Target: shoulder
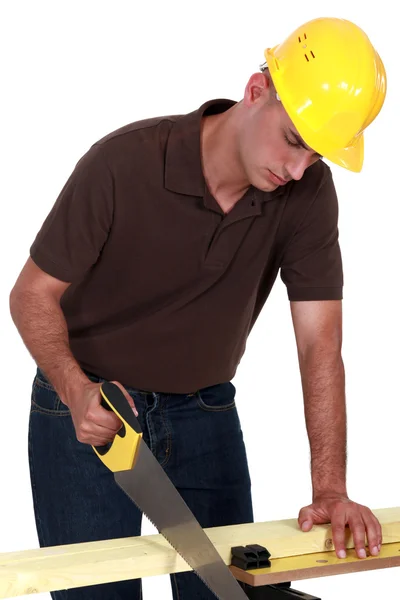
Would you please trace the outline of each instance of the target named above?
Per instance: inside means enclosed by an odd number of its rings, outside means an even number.
[[[133,144],[141,141],[144,139],[155,139],[165,134],[167,135],[175,121],[179,118],[180,115],[173,115],[169,116],[160,116],[136,121],[121,127],[107,134],[95,142],[95,146],[100,146],[104,148],[116,147],[119,145]]]
[[[172,128],[180,115],[172,115],[170,116],[162,116],[135,121],[117,129],[105,135],[93,143],[86,153],[84,158],[85,162],[107,165],[110,171],[114,173],[120,171],[121,167],[132,168],[150,160],[152,162],[156,159],[161,160]]]

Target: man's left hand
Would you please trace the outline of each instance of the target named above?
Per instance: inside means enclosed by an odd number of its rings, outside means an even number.
[[[351,501],[347,496],[334,493],[319,495],[311,504],[301,509],[299,513],[298,522],[301,529],[306,532],[311,530],[313,524],[320,524],[331,523],[333,540],[334,545],[338,558],[346,558],[345,528],[347,524],[353,536],[355,550],[359,558],[366,558],[365,535],[367,535],[367,540],[371,555],[375,556],[379,554],[382,542],[382,529],[378,520],[369,508]]]

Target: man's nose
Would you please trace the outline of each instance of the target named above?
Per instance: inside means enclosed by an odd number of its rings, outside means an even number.
[[[311,163],[309,154],[306,152],[300,152],[293,160],[289,162],[285,165],[288,172],[291,178],[295,180],[300,180],[302,177],[306,169]]]

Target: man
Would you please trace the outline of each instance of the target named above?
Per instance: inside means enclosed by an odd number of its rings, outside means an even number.
[[[337,226],[338,205],[331,173],[321,156],[356,172],[362,168],[364,129],[375,119],[384,102],[386,82],[383,64],[364,33],[353,24],[339,19],[316,19],[300,27],[276,48],[266,51],[266,64],[248,80],[242,101],[213,100],[191,114],[156,118],[127,125],[95,143],[79,161],[33,243],[29,257],[11,293],[11,311],[15,324],[38,366],[33,386],[29,439],[29,452],[35,513],[41,546],[140,535],[140,513],[118,487],[91,447],[112,441],[121,424],[117,417],[100,406],[99,386],[104,379],[118,382],[141,423],[147,443],[204,528],[253,520],[248,469],[232,379],[244,351],[246,340],[279,273],[288,288],[303,386],[306,424],[311,448],[313,502],[300,510],[299,525],[307,532],[313,524],[331,522],[337,556],[345,556],[345,525],[350,525],[359,558],[365,557],[365,534],[371,554],[379,554],[382,537],[380,524],[369,509],[348,499],[346,487],[346,422],[344,370],[341,354],[342,320],[342,268]],[[53,593],[56,600],[140,599],[140,580]],[[192,572],[171,576],[174,599],[212,598],[211,594]]]

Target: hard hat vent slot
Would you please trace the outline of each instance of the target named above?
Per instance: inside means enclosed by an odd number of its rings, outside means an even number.
[[[305,33],[303,33],[303,38],[305,39],[302,39],[302,36],[298,35],[298,40],[299,44],[302,44],[302,48],[305,49],[307,48],[309,44],[304,42],[307,40],[307,34]],[[304,55],[307,62],[310,62],[310,60],[307,54],[305,53]],[[312,50],[309,51],[313,59],[316,58]]]
[[[305,57],[307,62],[310,62],[310,60],[307,54],[304,54]],[[310,51],[310,53],[313,59],[315,59],[315,55],[314,55],[313,51]]]

